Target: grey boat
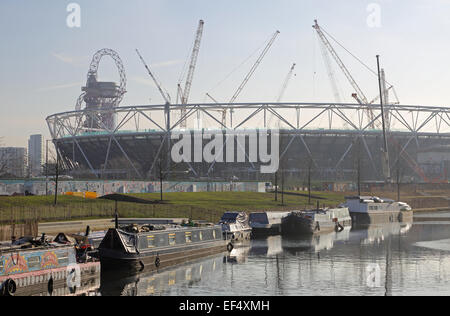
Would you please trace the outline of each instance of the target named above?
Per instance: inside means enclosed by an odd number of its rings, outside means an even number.
[[[115,270],[119,267],[125,268],[124,271],[133,272],[156,270],[177,264],[184,263],[199,258],[226,251],[227,249],[227,242],[222,235],[222,230],[220,226],[191,227],[181,227],[179,226],[150,228],[143,226],[132,225],[133,230],[120,228],[110,229],[101,243],[98,249],[98,253],[102,266],[102,270]]]
[[[281,226],[282,218],[287,216],[290,212],[254,212],[249,215],[249,224],[252,229],[252,235],[255,237],[260,237],[264,236],[264,237],[272,235],[276,235],[281,233]]]
[[[340,232],[346,227],[352,225],[352,222],[348,208],[333,208],[331,209],[322,209],[298,211],[293,211],[286,217],[282,219],[281,229],[282,235],[310,235],[319,233],[323,233],[335,231]]]

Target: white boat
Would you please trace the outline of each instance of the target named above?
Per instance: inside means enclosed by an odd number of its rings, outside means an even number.
[[[248,215],[244,212],[225,212],[218,224],[222,226],[222,231],[226,240],[230,240],[232,242],[241,242],[246,240],[250,240],[252,228],[249,225],[249,219]]]
[[[374,196],[350,196],[346,198],[346,202],[342,206],[347,207],[349,210],[354,224],[392,223],[393,222],[405,222],[412,221],[413,213],[411,207],[406,203],[388,199],[384,199]]]

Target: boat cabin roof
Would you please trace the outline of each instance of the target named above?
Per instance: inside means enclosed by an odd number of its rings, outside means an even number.
[[[246,220],[248,217],[246,213],[244,212],[225,212],[222,216],[220,220],[220,222],[235,222],[239,220],[242,221],[242,220]]]
[[[3,242],[5,243],[0,243],[0,254],[5,253],[20,251],[22,252],[25,251],[32,251],[50,249],[64,248],[67,247],[73,248],[73,245],[67,244],[62,244],[54,242],[51,242],[45,245],[39,246],[35,246],[30,243],[17,245],[13,245],[12,243],[8,242]]]
[[[382,199],[376,196],[348,196],[344,198],[347,200],[359,200],[360,203],[390,203],[394,202],[393,200],[389,199]]]

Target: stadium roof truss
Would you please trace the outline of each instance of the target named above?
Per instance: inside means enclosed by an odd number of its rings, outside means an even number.
[[[194,126],[194,129],[235,131],[247,129],[278,128],[289,135],[289,141],[280,149],[281,159],[296,139],[303,144],[313,164],[317,165],[314,159],[313,150],[308,145],[304,138],[307,134],[329,134],[349,136],[360,139],[374,167],[374,151],[380,148],[370,148],[366,141],[367,136],[381,133],[381,129],[373,129],[374,123],[379,126],[381,119],[380,104],[365,105],[345,103],[235,103],[231,104],[221,103],[203,103],[183,105],[147,105],[123,106],[107,110],[91,110],[87,109],[50,115],[46,120],[52,137],[56,145],[61,141],[71,140],[81,153],[92,173],[99,177],[105,170],[95,169],[80,143],[80,138],[97,136],[108,138],[108,145],[105,155],[104,169],[106,169],[112,144],[116,144],[126,161],[139,178],[147,177],[137,167],[117,138],[124,135],[135,136],[153,132],[162,135],[161,143],[149,170],[152,171],[161,155],[165,144],[169,144],[171,132],[182,130],[182,122],[187,121],[189,126]],[[385,105],[385,112],[388,118],[388,134],[391,138],[400,135],[407,137],[407,141],[401,145],[400,155],[404,153],[407,147],[413,142],[420,148],[419,137],[429,137],[450,138],[450,108],[444,107],[413,105],[396,105]],[[106,127],[99,119],[105,111],[113,112],[117,119],[114,130]],[[88,120],[98,120],[100,128],[93,130],[85,127]],[[338,168],[354,144],[350,143],[334,167]],[[224,109],[228,110],[230,117],[227,125],[222,124],[221,115]],[[189,163],[189,170],[194,176],[198,175],[195,169]],[[367,114],[367,107],[372,108],[373,117],[369,118]],[[181,113],[182,107],[187,110]],[[213,168],[214,162],[209,169]]]

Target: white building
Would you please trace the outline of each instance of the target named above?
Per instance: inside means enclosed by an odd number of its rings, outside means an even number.
[[[11,147],[0,147],[0,176],[5,175],[19,178],[23,178],[27,176],[27,148]]]
[[[28,165],[30,176],[34,177],[42,175],[42,168],[44,160],[43,157],[44,148],[43,145],[43,136],[39,134],[37,135],[31,135],[28,141]]]

